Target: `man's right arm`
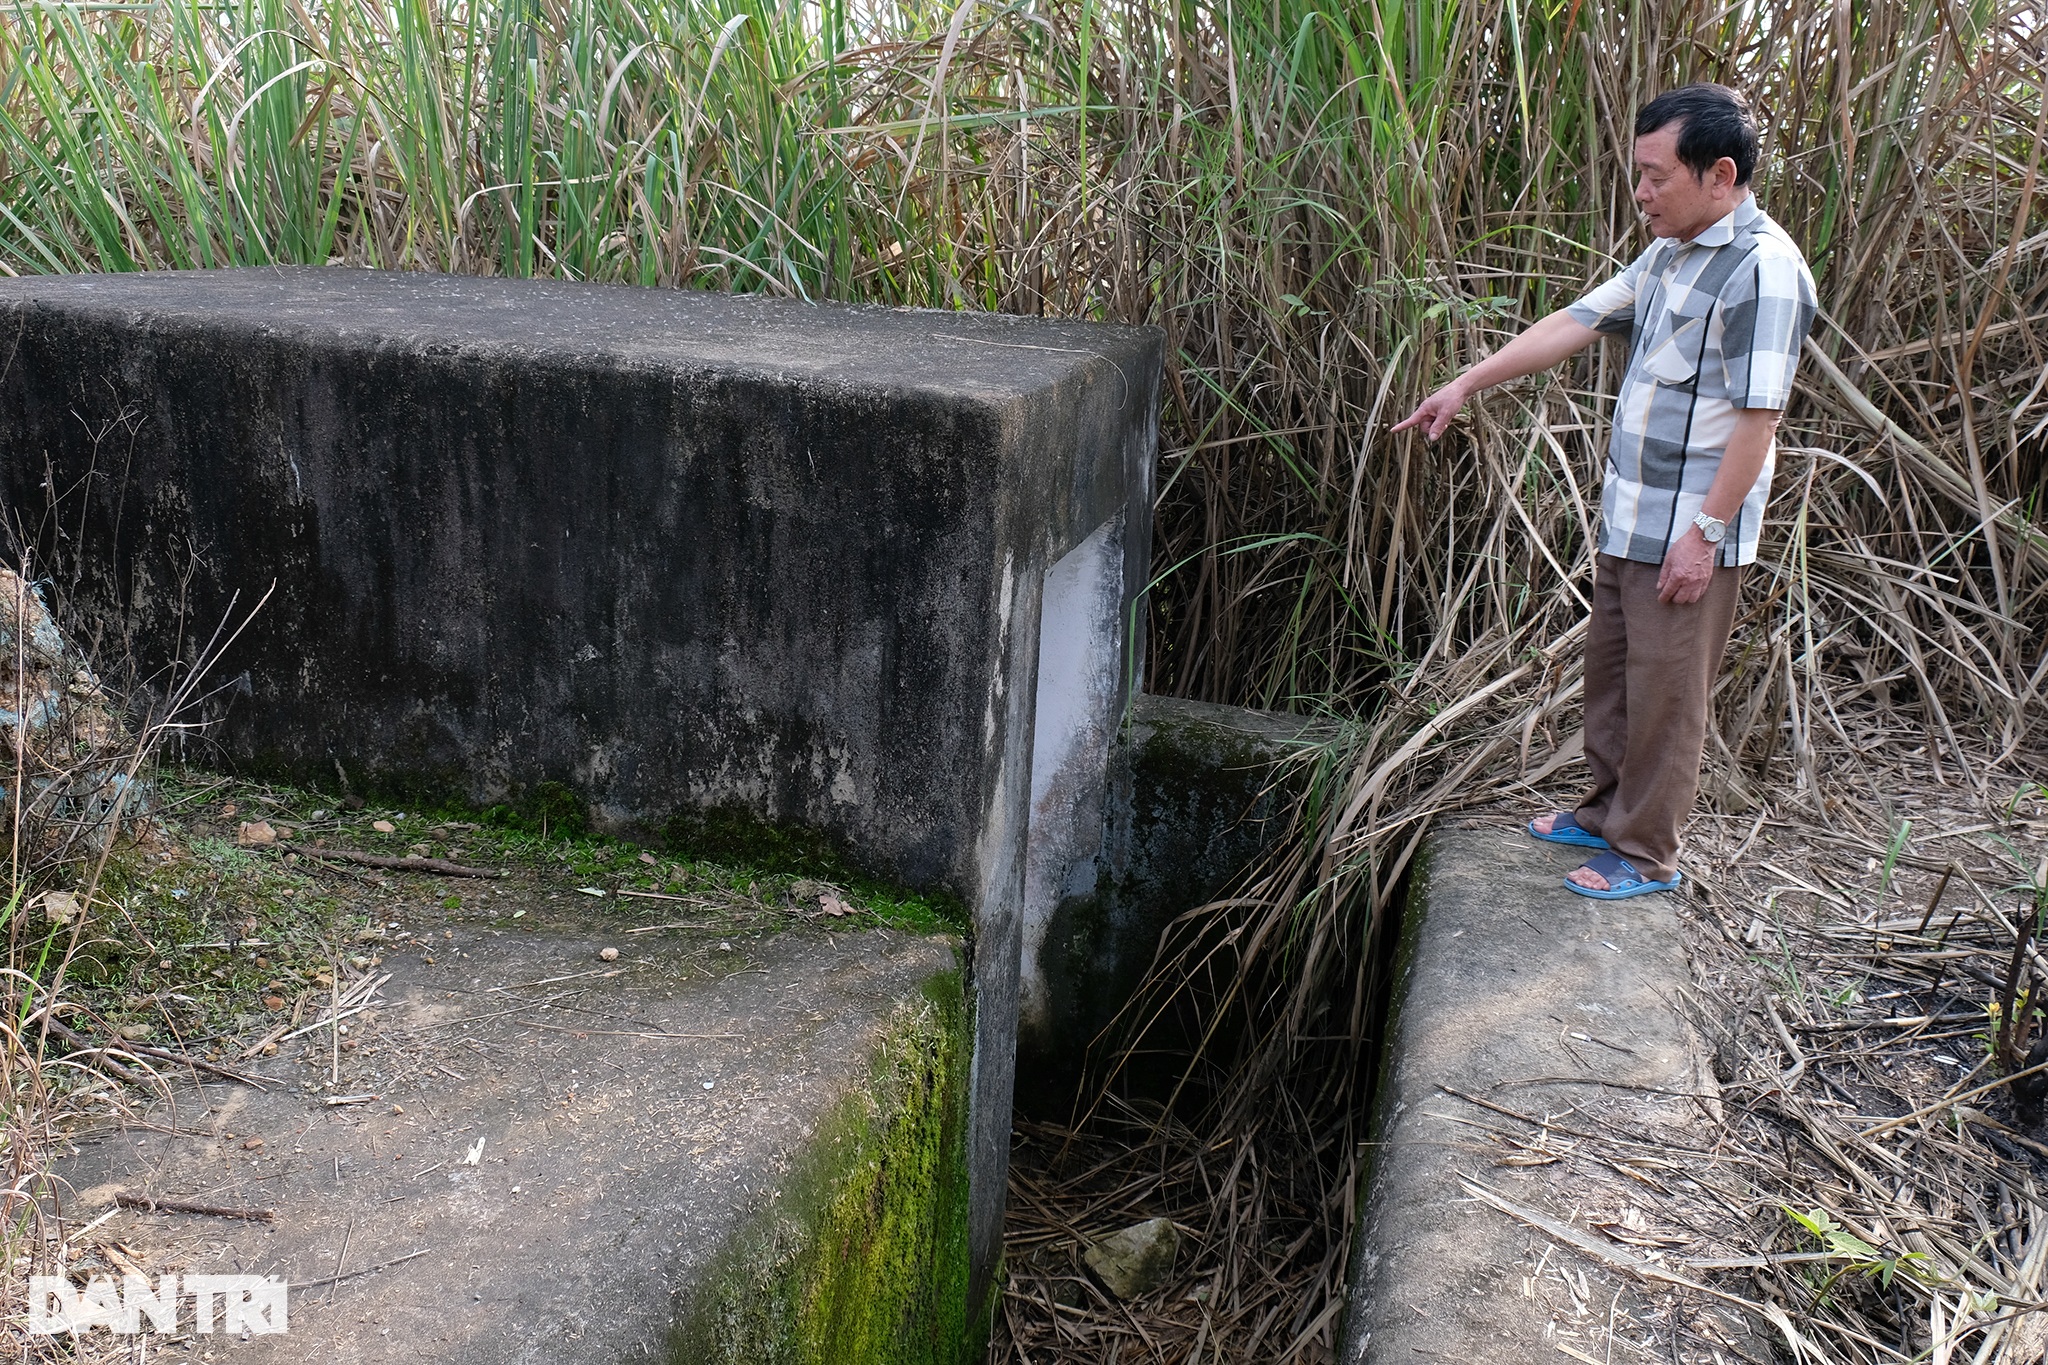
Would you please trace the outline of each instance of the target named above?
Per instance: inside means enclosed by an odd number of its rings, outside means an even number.
[[[1446,385],[1428,396],[1412,415],[1391,430],[1398,432],[1422,425],[1429,440],[1439,439],[1469,397],[1490,387],[1551,368],[1603,337],[1603,332],[1572,317],[1568,310],[1561,309],[1539,320],[1500,349],[1460,374]]]

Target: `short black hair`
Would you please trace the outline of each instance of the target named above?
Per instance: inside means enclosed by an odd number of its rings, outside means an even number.
[[[1677,156],[1700,177],[1725,156],[1735,163],[1737,185],[1746,185],[1750,180],[1759,155],[1759,129],[1749,102],[1738,92],[1721,84],[1698,83],[1667,91],[1642,108],[1635,123],[1635,136],[1640,138],[1674,123],[1681,124],[1677,141]]]

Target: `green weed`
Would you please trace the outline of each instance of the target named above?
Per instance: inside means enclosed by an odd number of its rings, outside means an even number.
[[[1815,1287],[1816,1296],[1824,1299],[1838,1280],[1849,1275],[1875,1279],[1881,1288],[1889,1289],[1895,1276],[1904,1275],[1931,1286],[1946,1282],[1927,1268],[1924,1253],[1881,1249],[1849,1232],[1826,1211],[1817,1207],[1803,1214],[1789,1205],[1780,1205],[1785,1215],[1819,1242],[1823,1250],[1842,1262],[1825,1275]]]

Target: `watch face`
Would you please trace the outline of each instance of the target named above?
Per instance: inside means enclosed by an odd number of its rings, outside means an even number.
[[[1717,544],[1725,537],[1726,524],[1703,513],[1695,517],[1695,526],[1700,530],[1703,540],[1710,544]]]

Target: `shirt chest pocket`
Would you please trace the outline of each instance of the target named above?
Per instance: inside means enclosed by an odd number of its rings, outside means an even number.
[[[1668,385],[1687,385],[1697,378],[1708,345],[1708,317],[1689,317],[1674,313],[1670,332],[1643,356],[1640,368],[1658,383]]]

